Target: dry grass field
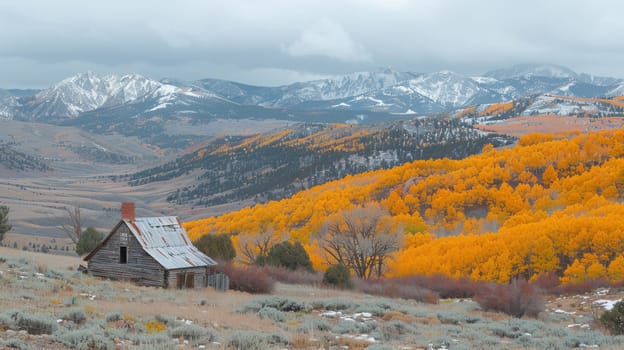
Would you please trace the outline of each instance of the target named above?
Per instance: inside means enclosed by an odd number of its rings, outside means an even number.
[[[617,117],[589,118],[583,117],[571,117],[551,115],[540,115],[538,116],[520,116],[508,119],[477,125],[475,127],[484,131],[513,136],[520,137],[530,133],[550,133],[555,134],[576,131],[583,133],[608,129],[614,129],[621,128],[624,123],[624,119]]]
[[[355,292],[299,285],[278,284],[273,294],[254,295],[237,291],[219,292],[209,289],[177,290],[137,286],[131,283],[98,279],[76,271],[80,258],[30,252],[0,247],[0,347],[23,349],[347,349],[567,349],[590,347],[616,349],[624,347],[624,337],[613,337],[596,330],[593,318],[599,311],[598,299],[614,300],[621,297],[620,292],[601,290],[596,293],[552,299],[537,319],[526,318],[518,319],[502,314],[482,311],[476,303],[468,299],[445,299],[436,304],[419,303],[412,300],[382,298]]]
[[[118,220],[120,202],[131,201],[136,203],[139,216],[175,215],[187,220],[239,209],[248,203],[234,203],[208,209],[177,206],[167,203],[166,198],[175,189],[192,185],[199,173],[191,173],[173,180],[132,187],[123,181],[116,182],[111,180],[111,176],[127,174],[174,159],[177,154],[174,150],[165,150],[145,143],[137,138],[113,134],[94,134],[72,127],[63,127],[46,124],[3,120],[0,123],[0,142],[8,143],[16,150],[45,162],[52,169],[44,172],[31,170],[21,171],[7,168],[0,163],[0,205],[8,205],[11,209],[10,218],[14,233],[30,236],[40,236],[63,238],[63,233],[59,228],[67,218],[66,208],[73,209],[77,204],[81,208],[84,227],[93,226],[105,232]],[[269,130],[289,124],[288,122],[271,120],[263,121],[241,120],[234,123],[217,120],[201,127],[179,124],[167,126],[171,135],[190,132],[209,140],[217,135],[247,135]],[[113,162],[93,156],[89,151],[95,150],[124,157],[127,161]]]

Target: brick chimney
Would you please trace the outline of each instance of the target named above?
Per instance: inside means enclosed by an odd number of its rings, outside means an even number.
[[[121,206],[121,218],[125,220],[134,221],[135,219],[135,207],[134,202],[123,202]]]

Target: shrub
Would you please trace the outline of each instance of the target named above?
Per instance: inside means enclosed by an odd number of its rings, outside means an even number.
[[[386,312],[386,310],[378,305],[370,304],[363,304],[365,305],[360,305],[356,307],[353,311],[355,313],[365,313],[363,312],[369,313],[372,315],[379,317],[383,316]]]
[[[8,220],[10,208],[6,206],[0,206],[0,242],[4,239],[4,234],[10,230],[12,226],[8,224]]]
[[[111,312],[106,315],[106,321],[109,322],[114,322],[118,321],[122,319],[122,317],[121,313],[117,312]]]
[[[481,321],[481,317],[470,315],[465,313],[461,313],[452,311],[439,310],[437,314],[437,317],[440,322],[444,324],[451,324],[455,325],[466,324],[472,324]]]
[[[557,289],[560,285],[560,280],[558,275],[555,272],[550,271],[546,272],[541,272],[531,283],[539,288],[546,293],[551,294],[555,294],[557,291]]]
[[[236,254],[233,244],[229,235],[220,235],[206,234],[193,243],[200,251],[212,258],[222,262],[228,262],[232,261]]]
[[[322,310],[333,310],[331,311],[346,310],[355,307],[355,305],[352,300],[344,298],[329,298],[327,299],[322,299],[313,301],[312,304],[313,309]]]
[[[75,349],[96,350],[106,350],[113,349],[114,345],[112,341],[102,334],[102,330],[98,328],[93,327],[91,328],[87,328],[71,330],[55,335],[55,339],[67,346]]]
[[[325,284],[334,286],[342,288],[352,288],[353,284],[351,280],[349,270],[346,266],[342,265],[335,265],[328,268],[325,272],[323,278],[323,283]]]
[[[284,267],[291,270],[302,269],[313,271],[312,264],[308,254],[300,242],[293,243],[286,241],[273,245],[266,256],[258,256],[256,259],[256,264],[261,265],[269,265],[273,266]]]
[[[297,327],[297,331],[307,333],[311,333],[315,331],[327,331],[331,329],[331,325],[321,319],[317,319],[312,317],[307,316]]]
[[[368,320],[370,321],[359,322],[355,322],[357,329],[360,334],[366,334],[370,333],[378,327],[377,322],[373,320]]]
[[[155,349],[161,350],[170,349],[174,349],[172,344],[172,340],[165,332],[148,334],[144,333],[129,332],[122,336],[117,336],[117,338],[122,339],[126,339],[134,345],[127,347],[122,346],[115,349],[135,349],[140,350]]]
[[[104,234],[92,227],[88,227],[80,236],[80,238],[76,245],[76,253],[80,255],[93,251],[98,245],[102,240],[104,238]]]
[[[272,307],[264,307],[258,311],[257,314],[260,318],[264,319],[268,319],[275,322],[281,322],[285,321],[286,317],[285,313],[276,309]]]
[[[19,339],[10,339],[4,342],[3,343],[0,339],[0,346],[3,346],[3,348],[11,349],[28,350],[33,349],[30,345]]]
[[[176,320],[175,317],[173,317],[165,315],[158,314],[154,316],[154,318],[155,320],[165,325],[170,327],[175,325],[176,324]]]
[[[467,278],[453,278],[440,274],[429,276],[420,275],[371,280],[355,280],[356,289],[362,292],[375,295],[379,295],[394,298],[399,298],[410,299],[428,303],[437,303],[440,298],[471,298],[487,282],[480,282],[471,280]]]
[[[571,295],[582,294],[590,292],[602,287],[608,287],[612,285],[609,281],[600,279],[586,279],[581,282],[575,283],[569,283],[560,285],[552,290],[550,293],[553,294],[560,294]]]
[[[356,289],[361,292],[374,295],[378,295],[393,298],[411,299],[421,302],[434,303],[438,303],[438,295],[430,290],[408,283],[404,283],[399,279],[394,278],[390,279],[372,279],[366,280],[360,279],[356,279],[354,284]]]
[[[87,320],[84,311],[78,308],[74,308],[69,310],[61,317],[62,319],[67,321],[71,321],[76,324],[80,324]]]
[[[251,266],[244,268],[238,268],[231,264],[227,264],[219,267],[219,272],[225,273],[230,278],[230,289],[251,293],[270,293],[273,291],[275,282],[262,268]]]
[[[252,311],[257,312],[264,308],[273,308],[280,311],[287,312],[300,312],[298,311],[310,312],[311,306],[304,302],[283,297],[269,297],[271,298],[261,299],[255,300],[247,304],[241,308],[240,312],[245,312]]]
[[[158,333],[163,332],[167,330],[167,326],[163,323],[157,320],[151,320],[143,324],[147,334]]]
[[[53,279],[61,280],[65,280],[65,277],[63,273],[55,270],[50,270],[45,274],[46,276],[47,277]]]
[[[285,267],[271,266],[264,266],[263,269],[268,275],[276,281],[284,283],[302,285],[311,285],[315,286],[321,284],[323,278],[323,274],[319,272],[314,272],[304,269],[291,270]]]
[[[624,334],[624,301],[620,301],[615,303],[612,309],[605,312],[600,316],[600,322],[611,334],[616,335],[620,335]]]
[[[471,280],[468,278],[454,278],[441,274],[435,274],[430,276],[419,275],[411,276],[399,277],[388,279],[388,281],[404,287],[424,289],[428,290],[436,294],[441,298],[470,298],[474,296],[480,285],[484,283]]]
[[[15,313],[10,311],[9,312],[5,312],[0,314],[0,330],[11,329],[14,325],[15,318],[11,316]]]
[[[381,340],[386,341],[392,340],[397,338],[398,336],[408,334],[417,334],[416,328],[409,324],[402,321],[395,320],[388,322],[383,322],[378,329],[377,335],[379,336]]]
[[[503,312],[512,316],[520,318],[525,314],[532,317],[536,317],[540,312],[544,310],[544,304],[542,296],[537,288],[524,280],[519,280],[515,279],[509,285],[503,285],[491,283],[483,286],[474,298],[484,310],[489,310]]]
[[[23,314],[17,314],[15,316],[17,320],[16,324],[19,329],[26,330],[30,334],[36,335],[45,334],[52,334],[56,327],[56,321],[45,316],[36,314],[31,314],[27,315]]]
[[[331,328],[332,333],[339,334],[354,334],[358,333],[358,330],[357,323],[352,321],[341,321],[335,325]]]
[[[216,334],[214,330],[210,328],[205,328],[200,326],[194,325],[182,325],[175,328],[170,331],[169,334],[171,337],[178,338],[182,337],[182,338],[195,341],[203,341],[207,342],[216,339]]]
[[[270,344],[287,344],[289,340],[278,334],[271,334],[267,335],[252,331],[237,331],[230,335],[226,343],[226,348],[231,348],[239,350],[262,350],[271,348]]]

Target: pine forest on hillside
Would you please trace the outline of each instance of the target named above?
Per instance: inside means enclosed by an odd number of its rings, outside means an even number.
[[[196,170],[201,171],[193,185],[179,189],[168,196],[168,200],[177,204],[214,205],[252,198],[256,203],[289,197],[302,190],[350,175],[374,169],[387,168],[415,160],[446,157],[457,159],[479,152],[483,146],[489,143],[500,146],[512,143],[514,138],[480,131],[458,119],[423,118],[400,121],[379,126],[363,126],[344,124],[329,124],[306,123],[270,133],[243,137],[222,137],[169,163],[133,174],[127,178],[132,186],[173,179]]]
[[[556,272],[563,283],[578,282],[588,278],[618,280],[624,279],[624,205],[621,200],[624,189],[624,130],[609,130],[586,134],[574,133],[558,135],[544,134],[530,134],[520,139],[515,147],[497,149],[489,145],[484,146],[480,154],[461,159],[418,160],[386,170],[376,170],[334,181],[297,193],[290,198],[258,205],[235,212],[186,223],[190,238],[195,240],[206,234],[230,234],[238,251],[259,236],[278,241],[285,238],[302,243],[310,255],[315,269],[325,269],[330,262],[319,247],[321,232],[339,215],[354,208],[375,205],[380,206],[385,213],[378,225],[391,226],[402,232],[399,248],[384,265],[384,276],[430,275],[440,273],[453,277],[465,276],[477,280],[506,282],[515,277],[533,279],[543,272]]]

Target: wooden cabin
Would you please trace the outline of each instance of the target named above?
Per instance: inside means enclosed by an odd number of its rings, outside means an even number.
[[[155,286],[166,288],[195,288],[208,286],[214,278],[213,268],[217,265],[215,261],[198,250],[189,239],[178,218],[174,216],[135,218],[134,203],[122,203],[122,218],[98,246],[83,259],[88,262],[88,270],[92,275],[105,278],[130,280],[142,285]]]

